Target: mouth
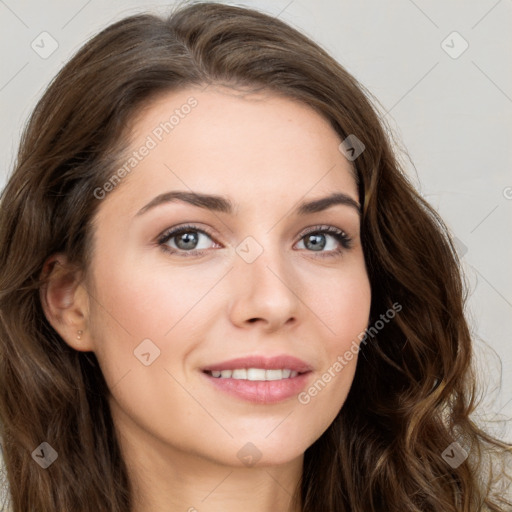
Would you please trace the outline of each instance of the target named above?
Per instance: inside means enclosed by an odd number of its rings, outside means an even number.
[[[258,404],[270,404],[284,401],[300,393],[306,385],[312,372],[312,367],[303,361],[291,356],[280,356],[269,358],[262,356],[249,356],[211,365],[202,369],[202,373],[211,385],[237,399]]]

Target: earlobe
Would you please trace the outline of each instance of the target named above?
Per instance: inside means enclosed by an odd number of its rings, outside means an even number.
[[[49,257],[45,262],[41,277],[45,279],[40,289],[40,297],[43,310],[47,319],[50,324],[66,343],[76,350],[83,351],[89,351],[93,349],[90,334],[87,328],[89,309],[89,296],[81,281],[82,274],[80,270],[70,264],[64,254],[58,253]]]

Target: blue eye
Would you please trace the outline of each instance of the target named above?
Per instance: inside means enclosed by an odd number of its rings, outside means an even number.
[[[184,256],[194,255],[208,247],[198,247],[202,238],[211,238],[207,232],[192,225],[184,226],[165,232],[158,241],[164,250],[173,253],[183,253]],[[174,246],[167,244],[175,238]]]
[[[350,249],[352,245],[352,239],[343,231],[332,226],[318,226],[302,235],[301,241],[305,248],[312,249],[312,252],[320,253],[321,256],[328,256],[339,255],[343,250]],[[334,241],[329,242],[329,238],[334,239]],[[328,250],[324,251],[326,246]]]
[[[205,250],[209,248],[208,238],[212,242],[212,237],[208,232],[193,225],[186,225],[171,229],[163,233],[158,240],[158,245],[165,251],[172,254],[178,254],[181,256],[194,256],[203,254]],[[304,249],[318,254],[323,257],[329,257],[338,255],[352,246],[352,239],[343,231],[332,226],[317,226],[302,234],[299,243],[302,243]]]

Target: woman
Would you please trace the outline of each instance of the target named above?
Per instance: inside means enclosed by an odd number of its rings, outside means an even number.
[[[205,3],[180,9],[167,19],[142,14],[115,23],[87,43],[60,72],[36,108],[22,140],[16,168],[2,196],[0,227],[1,331],[0,414],[13,511],[158,511],[163,510],[330,511],[509,511],[504,487],[510,480],[503,467],[512,447],[482,431],[469,417],[475,407],[470,336],[463,312],[463,291],[457,258],[445,226],[403,176],[378,118],[360,84],[313,42],[278,20],[252,10]]]

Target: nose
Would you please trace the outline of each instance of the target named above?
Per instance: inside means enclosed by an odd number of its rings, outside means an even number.
[[[297,324],[301,302],[293,285],[297,286],[297,280],[290,265],[286,263],[284,255],[277,250],[265,250],[250,264],[241,257],[237,255],[233,270],[229,273],[230,279],[229,285],[231,299],[229,305],[229,315],[233,324],[241,328],[247,328],[257,323],[266,331],[270,332],[278,330],[287,325]]]

